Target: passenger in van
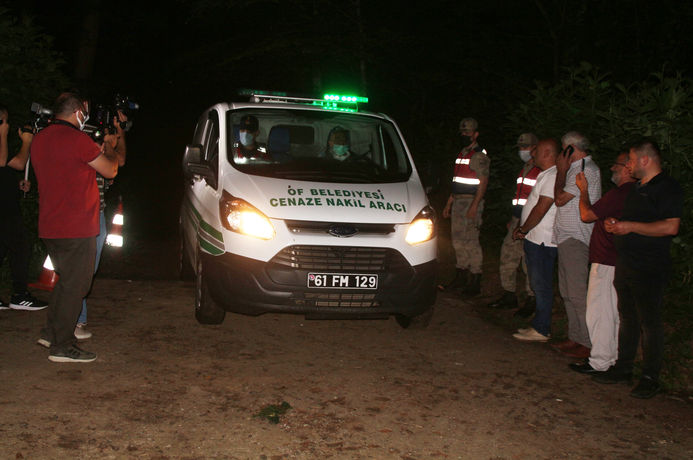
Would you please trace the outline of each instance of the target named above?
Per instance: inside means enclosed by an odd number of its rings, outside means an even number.
[[[259,121],[254,115],[246,115],[241,118],[239,128],[239,143],[234,152],[234,156],[235,160],[256,159],[271,161],[271,158],[264,146],[260,146],[257,141],[259,133]]]
[[[351,157],[352,161],[355,158],[350,150],[349,133],[347,130],[338,126],[331,130],[328,136],[327,147],[325,157],[340,161],[344,161]]]

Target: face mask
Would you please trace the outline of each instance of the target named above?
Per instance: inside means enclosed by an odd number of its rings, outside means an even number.
[[[251,133],[245,132],[240,132],[239,135],[241,144],[246,147],[249,146],[253,145],[255,136]]]
[[[82,130],[83,130],[89,118],[89,114],[85,115],[84,114],[82,111],[78,111],[77,114],[77,120],[79,124],[79,129]],[[84,117],[83,120],[80,120],[80,113]]]
[[[526,163],[526,162],[530,161],[531,157],[531,150],[520,150],[519,149],[518,154],[522,161]]]
[[[341,160],[345,159],[348,154],[348,146],[346,145],[335,144],[334,146],[333,144],[332,150],[333,154],[336,159]]]

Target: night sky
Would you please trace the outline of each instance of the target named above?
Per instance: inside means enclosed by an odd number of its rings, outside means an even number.
[[[124,195],[151,197],[151,208],[168,211],[160,226],[175,213],[175,198],[180,196],[180,158],[200,112],[215,102],[234,99],[237,88],[277,90],[316,96],[328,91],[358,92],[371,98],[367,109],[386,112],[398,122],[415,157],[422,158],[427,150],[440,145],[440,139],[431,138],[432,128],[449,127],[450,138],[455,137],[458,120],[465,115],[478,118],[483,142],[497,149],[507,144],[508,134],[502,131],[506,113],[513,105],[526,99],[536,80],[550,83],[560,78],[565,69],[586,60],[626,84],[644,79],[652,72],[667,70],[692,74],[693,4],[679,1],[605,0],[430,1],[420,2],[349,0],[253,0],[231,1],[212,0],[153,2],[127,0],[54,2],[25,0],[0,2],[18,16],[29,15],[55,40],[54,45],[66,61],[64,72],[96,102],[108,103],[115,92],[128,95],[142,105],[129,138],[131,153],[120,180]]]

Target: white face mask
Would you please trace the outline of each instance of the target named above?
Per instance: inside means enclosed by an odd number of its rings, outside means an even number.
[[[89,117],[89,115],[81,115],[84,117],[83,120],[80,120],[80,114],[82,114],[85,112],[79,111],[77,113],[77,120],[79,124],[79,129],[83,131],[87,121],[88,121]]]
[[[239,135],[241,144],[247,147],[253,145],[254,141],[254,136],[252,133],[246,132],[240,132]]]
[[[531,150],[528,149],[526,150],[523,149],[518,151],[518,154],[522,161],[526,163],[526,162],[530,161],[531,157]]]
[[[332,148],[332,152],[335,159],[342,161],[347,158],[349,154],[348,147],[347,145],[335,144],[334,144]]]

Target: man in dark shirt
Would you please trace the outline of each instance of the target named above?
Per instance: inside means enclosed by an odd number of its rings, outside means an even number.
[[[643,354],[642,378],[630,394],[637,398],[651,398],[660,390],[659,378],[663,353],[662,300],[671,265],[670,252],[671,241],[678,232],[682,213],[683,199],[682,189],[674,179],[662,171],[660,151],[656,143],[650,140],[643,140],[634,145],[629,152],[628,170],[638,181],[626,199],[621,220],[612,217],[606,218],[605,227],[607,231],[614,234],[618,256],[616,266],[614,285],[617,291],[620,317],[619,350],[617,362],[607,372],[594,376],[594,380],[600,383],[630,382],[633,365],[642,329],[643,339],[642,344]]]
[[[0,105],[0,266],[2,266],[5,256],[9,254],[11,274],[13,283],[13,292],[8,306],[0,298],[0,311],[11,308],[17,310],[39,310],[46,308],[47,304],[38,300],[31,295],[27,289],[28,269],[30,250],[20,208],[20,191],[29,192],[30,183],[25,180],[18,180],[17,172],[25,169],[28,159],[30,147],[34,134],[28,130],[19,129],[18,133],[22,143],[20,150],[15,156],[9,158],[8,141],[9,128],[8,117],[8,111],[5,107]]]

